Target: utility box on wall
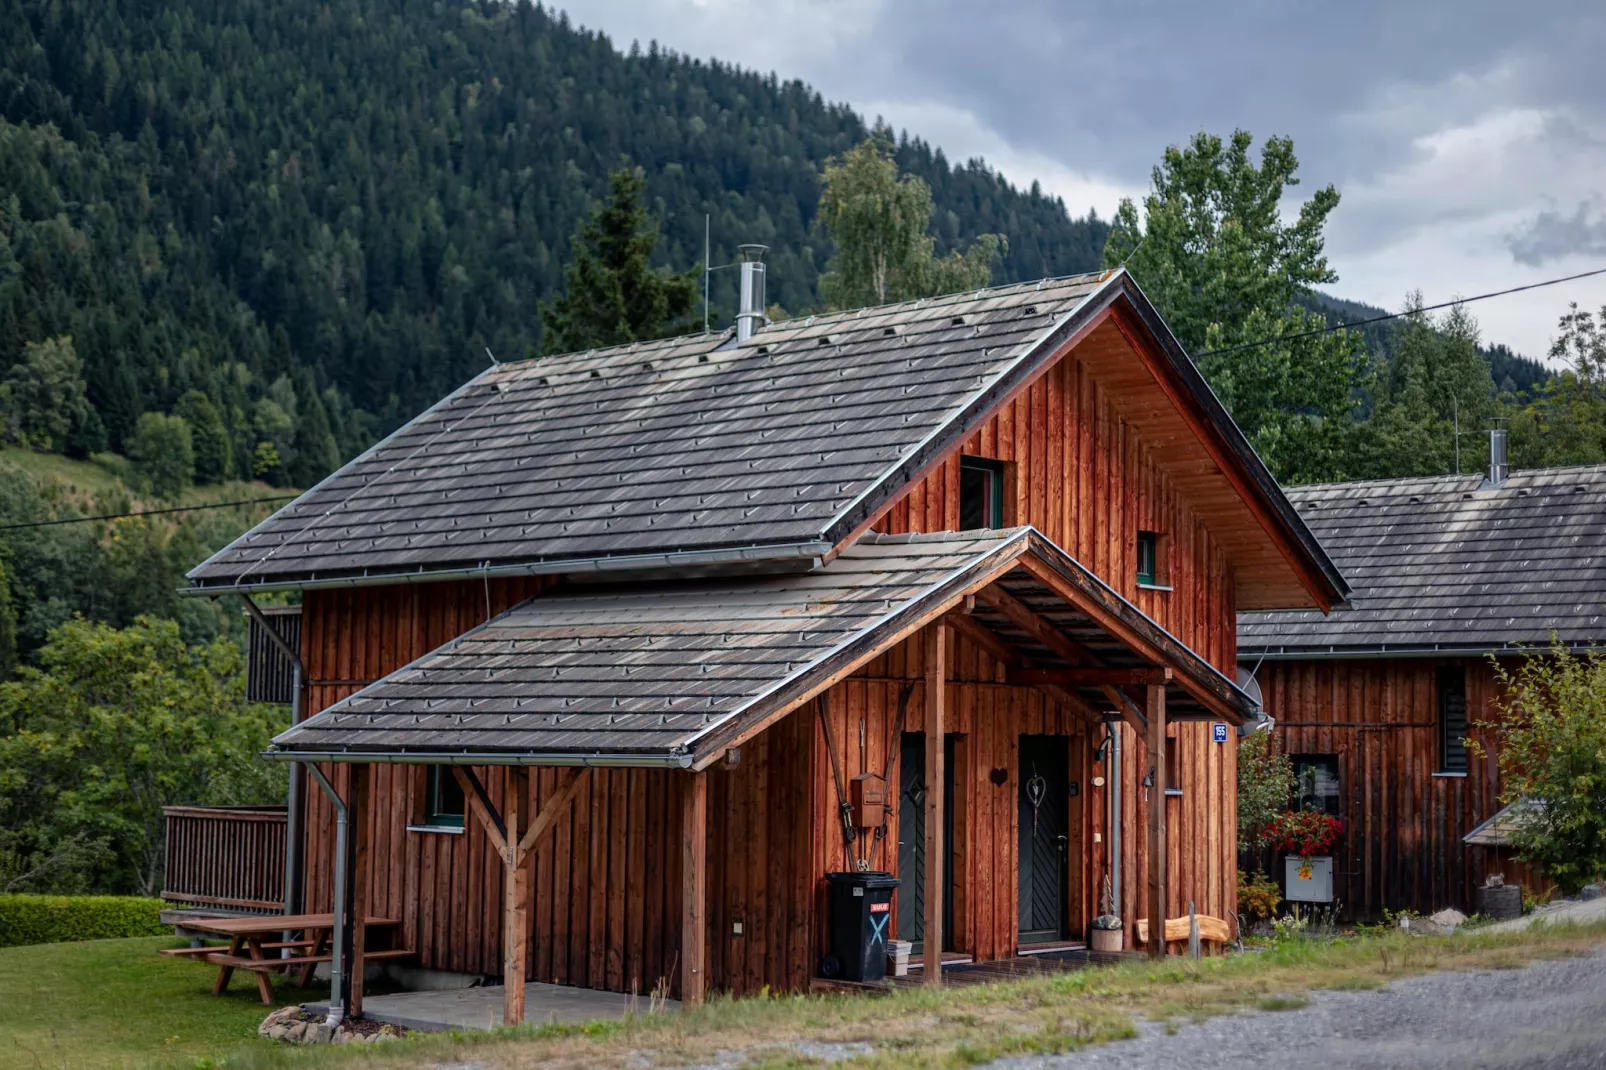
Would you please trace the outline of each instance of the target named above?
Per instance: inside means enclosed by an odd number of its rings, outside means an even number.
[[[1317,903],[1331,903],[1333,899],[1333,859],[1329,856],[1318,856],[1305,859],[1294,854],[1285,858],[1285,897],[1291,901]]]

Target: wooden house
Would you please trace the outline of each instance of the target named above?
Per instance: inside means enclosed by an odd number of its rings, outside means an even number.
[[[1544,651],[1555,640],[1582,648],[1606,638],[1602,577],[1606,562],[1606,467],[1582,467],[1506,473],[1502,463],[1485,475],[1402,479],[1292,488],[1289,497],[1355,588],[1350,604],[1326,616],[1307,612],[1246,612],[1239,616],[1239,659],[1257,681],[1280,748],[1293,757],[1304,805],[1326,809],[1347,827],[1332,864],[1334,897],[1349,916],[1374,917],[1387,910],[1475,909],[1475,890],[1494,872],[1510,883],[1532,881],[1505,846],[1494,818],[1503,807],[1494,749],[1478,757],[1465,745],[1468,737],[1488,744],[1501,690],[1495,672],[1496,658],[1510,669],[1523,651]],[[1495,432],[1493,453],[1503,458],[1503,432]]]
[[[1107,879],[1130,932],[1134,918],[1235,913],[1235,729],[1259,715],[1234,680],[1238,610],[1330,606],[1347,594],[1341,577],[1129,275],[1116,271],[764,325],[717,333],[493,366],[189,574],[195,594],[301,592],[296,721],[270,753],[305,767],[328,791],[295,788],[293,906],[327,906],[349,872],[356,910],[395,916],[424,967],[505,977],[508,1020],[521,1016],[523,979],[675,996],[805,990],[826,955],[825,874],[867,865],[899,876],[892,931],[917,942],[928,982],[944,956],[993,960],[1081,939]],[[340,807],[351,815],[352,847],[332,850]],[[874,805],[876,777],[891,785],[884,813]]]

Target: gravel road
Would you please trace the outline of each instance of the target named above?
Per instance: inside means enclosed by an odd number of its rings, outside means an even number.
[[[1064,1056],[1013,1059],[993,1064],[996,1070],[1081,1070],[1092,1067],[1128,1070],[1211,1070],[1217,1068],[1284,1070],[1303,1067],[1339,1070],[1601,1070],[1606,1067],[1606,951],[1605,947],[1588,956],[1536,963],[1525,969],[1433,973],[1398,981],[1387,990],[1314,993],[1309,1006],[1299,1010],[1236,1015],[1183,1026],[1172,1036],[1153,1023],[1140,1023],[1141,1036]]]

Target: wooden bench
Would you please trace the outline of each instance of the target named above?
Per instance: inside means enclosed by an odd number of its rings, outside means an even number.
[[[299,968],[332,961],[332,954],[300,955],[284,958],[263,959],[228,953],[225,949],[215,948],[205,961],[212,964],[234,968],[267,972]],[[365,950],[364,962],[402,959],[413,955],[412,949]]]
[[[1197,914],[1193,916],[1198,924],[1200,941],[1222,945],[1230,943],[1233,939],[1231,923],[1209,915]],[[1190,919],[1186,917],[1166,919],[1164,934],[1166,943],[1187,943],[1190,938]],[[1148,919],[1139,919],[1135,922],[1137,942],[1140,948],[1147,945],[1149,937]]]

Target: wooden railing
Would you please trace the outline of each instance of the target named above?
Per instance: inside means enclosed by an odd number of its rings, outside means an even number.
[[[163,808],[166,821],[166,876],[162,899],[177,903],[265,911],[282,910],[287,817],[285,807],[235,807],[175,806]]]

